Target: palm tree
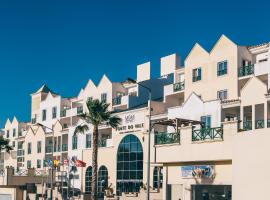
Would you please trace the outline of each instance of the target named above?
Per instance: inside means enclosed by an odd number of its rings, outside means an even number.
[[[6,150],[4,151],[9,152],[10,150],[14,150],[13,149],[9,144],[9,140],[3,138],[3,136],[0,136],[0,152],[2,152],[2,150]]]
[[[96,200],[97,198],[97,180],[98,162],[97,157],[98,159],[98,150],[99,136],[99,132],[98,127],[103,124],[109,125],[113,128],[117,128],[121,121],[122,120],[118,117],[112,114],[112,112],[108,110],[109,104],[103,101],[89,99],[86,104],[87,106],[88,112],[85,113],[80,115],[80,117],[86,124],[81,125],[77,126],[74,132],[74,134],[81,133],[85,133],[88,129],[87,123],[88,124],[92,124],[93,128],[92,154],[92,173],[91,194],[91,198],[92,200]]]

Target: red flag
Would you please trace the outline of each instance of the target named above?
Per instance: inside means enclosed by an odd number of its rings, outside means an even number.
[[[76,166],[79,167],[86,167],[86,163],[80,160],[76,160]]]

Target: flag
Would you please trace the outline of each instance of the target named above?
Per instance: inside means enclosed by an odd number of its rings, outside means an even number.
[[[76,166],[79,167],[86,167],[86,163],[80,160],[76,160]]]
[[[54,167],[58,167],[60,163],[59,164],[59,160],[55,159],[54,162]]]

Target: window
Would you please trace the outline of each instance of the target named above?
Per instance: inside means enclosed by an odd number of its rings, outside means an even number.
[[[117,155],[117,184],[116,189],[117,195],[121,195],[123,191],[124,192],[139,192],[143,184],[143,151],[142,146],[139,140],[136,136],[132,135],[128,135],[124,137],[119,145]]]
[[[75,135],[73,136],[72,137],[72,148],[73,150],[77,149],[77,136]]]
[[[27,167],[28,169],[31,168],[31,160],[28,160],[27,163]]]
[[[13,132],[13,137],[16,137],[16,129],[14,127]]]
[[[105,188],[109,187],[108,186],[108,171],[106,167],[105,166],[101,166],[99,169],[98,174],[98,198],[102,199],[104,198],[104,194]]]
[[[93,97],[89,97],[88,96],[87,101],[92,101],[93,99]]]
[[[155,167],[153,173],[153,188],[155,189],[162,188],[163,182],[163,168],[161,167]]]
[[[41,141],[38,141],[37,144],[37,153],[41,153],[41,143],[42,145]]]
[[[7,130],[6,135],[7,138],[9,138],[9,130]]]
[[[15,149],[16,143],[15,145],[15,141],[12,142],[12,147],[14,147]]]
[[[54,120],[57,116],[57,107],[53,107],[52,110],[52,117]]]
[[[37,161],[37,168],[41,168],[41,160],[39,158]]]
[[[46,109],[42,110],[42,121],[45,121],[46,119],[46,110],[44,110]]]
[[[202,72],[201,67],[194,69],[192,71],[193,82],[195,82],[201,80],[202,76],[201,78]]]
[[[201,121],[203,124],[205,128],[210,128],[211,126],[211,116],[209,115],[207,116],[203,116],[201,117]]]
[[[28,149],[27,150],[28,154],[31,154],[31,148],[32,150],[31,146],[32,147],[31,143],[28,143]]]
[[[217,65],[217,76],[221,76],[227,74],[227,61],[221,61],[223,62],[219,62]]]
[[[86,148],[91,148],[91,134],[86,134]]]
[[[101,101],[103,102],[107,102],[107,93],[102,93],[101,96]]]
[[[226,100],[227,98],[227,90],[221,90],[217,92],[217,98],[221,100]]]
[[[88,194],[91,192],[91,188],[92,176],[92,168],[93,167],[89,166],[86,171],[85,178],[85,193]]]

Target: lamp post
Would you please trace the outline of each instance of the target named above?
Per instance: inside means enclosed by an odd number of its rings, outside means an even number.
[[[152,93],[150,88],[143,85],[139,83],[133,79],[129,78],[127,78],[127,81],[138,85],[142,87],[148,91],[148,103],[149,117],[148,140],[148,150],[147,167],[147,198],[145,199],[150,200],[150,153],[151,137],[151,105]]]
[[[52,139],[52,157],[53,159],[54,147],[54,131],[53,129],[46,126],[40,123],[37,123],[37,125],[43,127],[41,128],[46,128],[52,131],[53,136]],[[53,200],[53,189],[52,191],[53,185],[53,165],[51,168],[51,186],[50,195],[50,199]],[[54,165],[54,162],[53,163]]]

